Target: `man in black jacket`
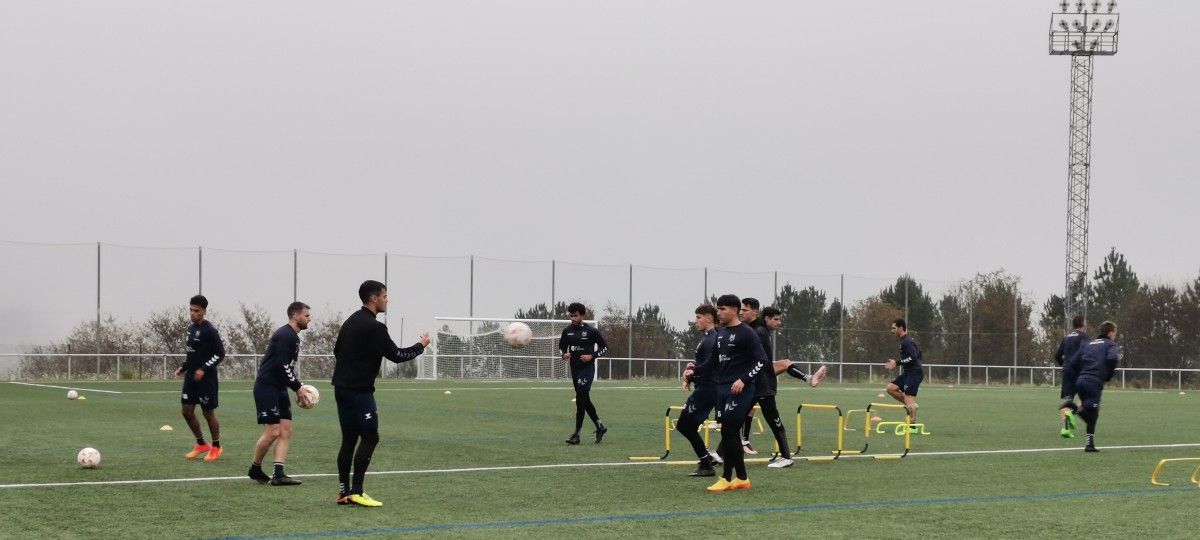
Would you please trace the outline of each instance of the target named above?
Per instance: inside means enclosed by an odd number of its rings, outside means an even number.
[[[344,322],[335,341],[334,353],[336,361],[332,378],[342,435],[342,441],[338,456],[339,487],[338,504],[354,504],[371,507],[379,507],[383,504],[366,495],[363,490],[365,474],[379,438],[378,431],[378,413],[374,397],[374,382],[379,373],[381,357],[397,363],[413,360],[423,352],[430,342],[428,333],[422,333],[417,344],[401,350],[392,340],[385,325],[376,319],[376,314],[386,312],[388,301],[387,288],[378,281],[367,280],[358,288],[363,307]],[[349,477],[353,460],[353,480]]]

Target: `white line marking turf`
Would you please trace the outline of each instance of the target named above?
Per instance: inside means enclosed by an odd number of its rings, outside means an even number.
[[[368,471],[368,475],[445,474],[460,473],[547,469],[609,467],[660,466],[668,465],[667,461],[635,462],[623,461],[622,462],[549,464],[440,469],[379,471]],[[221,481],[248,480],[247,476],[228,476],[226,477],[203,477],[70,482],[0,484],[0,489],[41,488],[81,486],[128,485]],[[908,456],[928,457],[972,455],[991,455],[1071,451],[1082,452],[1079,447],[1057,447],[1051,448],[1010,449],[928,452],[910,452]],[[1200,443],[1175,443],[1171,444],[1107,446],[1098,447],[1103,451],[1137,449],[1187,448],[1200,447]],[[337,473],[311,473],[307,474],[293,474],[289,476],[304,478],[337,477]],[[840,459],[873,458],[872,454],[864,455],[842,455]],[[810,457],[796,457],[795,460],[808,460]]]
[[[125,393],[120,391],[104,390],[95,389],[72,386],[61,386],[42,384],[29,383],[25,382],[10,381],[11,384],[38,387],[50,388],[72,390],[92,392],[115,394],[120,394]]]

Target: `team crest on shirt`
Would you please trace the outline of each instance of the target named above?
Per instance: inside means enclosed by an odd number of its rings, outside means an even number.
[[[581,334],[582,339],[587,337],[587,333],[588,332],[584,331]]]
[[[732,343],[735,339],[736,335],[732,335],[732,333],[729,337],[729,341]]]

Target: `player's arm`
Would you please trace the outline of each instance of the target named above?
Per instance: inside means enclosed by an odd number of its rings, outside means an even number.
[[[607,351],[607,344],[599,330],[593,327],[595,339],[593,341],[593,353],[589,355],[582,355],[591,357],[585,361],[589,361],[603,356]]]
[[[764,368],[766,361],[766,353],[760,341],[755,340],[755,346],[750,347],[751,360],[746,371],[739,376],[733,383],[731,390],[734,395],[739,395],[744,387],[752,382]]]
[[[568,326],[562,330],[560,335],[559,346],[560,354],[564,360],[570,360],[570,355],[568,351],[567,334]]]
[[[399,348],[391,338],[385,325],[378,323],[372,333],[372,338],[375,348],[382,356],[395,363],[400,363],[412,360],[424,352],[425,346],[428,342],[428,334],[422,334],[421,341],[410,347],[404,348]]]
[[[1108,349],[1106,356],[1106,367],[1107,371],[1106,382],[1111,380],[1114,377],[1120,354],[1120,347],[1113,343]]]
[[[901,358],[897,361],[898,364],[905,365],[912,363],[918,354],[915,344],[910,341],[904,341],[900,347],[900,354]]]
[[[219,331],[214,327],[210,327],[210,333],[209,337],[213,345],[213,354],[205,363],[205,367],[216,367],[224,360],[226,353]]]
[[[267,371],[275,374],[277,380],[283,381],[285,385],[297,392],[302,384],[297,375],[292,368],[290,358],[292,351],[298,351],[299,343],[299,335],[285,343],[282,337],[272,336],[272,342],[268,347],[269,355],[264,361],[267,366]]]
[[[1054,359],[1057,365],[1062,366],[1064,361],[1065,351],[1065,346],[1068,340],[1064,338],[1060,343],[1054,355]]]

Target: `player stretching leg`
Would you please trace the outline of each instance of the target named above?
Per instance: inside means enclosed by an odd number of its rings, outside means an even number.
[[[1082,350],[1082,346],[1091,340],[1084,330],[1085,322],[1084,317],[1077,316],[1072,321],[1074,330],[1063,338],[1055,354],[1055,362],[1062,367],[1062,381],[1060,397],[1063,401],[1059,410],[1062,422],[1060,435],[1065,438],[1074,438],[1075,421],[1074,417],[1080,410],[1075,402],[1076,390],[1076,382],[1079,372],[1079,354]]]
[[[185,363],[175,371],[175,377],[184,379],[181,397],[182,415],[196,439],[194,449],[185,455],[186,459],[193,460],[205,453],[204,461],[209,462],[217,460],[223,452],[220,441],[220,426],[215,411],[218,406],[218,366],[226,355],[220,335],[215,326],[205,319],[208,301],[203,295],[197,295],[190,298],[189,307],[190,325],[187,330],[186,341],[187,351]],[[194,413],[196,404],[200,405],[212,438],[211,446],[205,441],[201,427]]]
[[[905,319],[895,319],[891,325],[891,331],[900,341],[900,360],[889,358],[885,364],[885,368],[891,370],[901,365],[901,374],[886,386],[886,392],[905,407],[909,422],[916,422],[917,407],[915,399],[920,385],[923,379],[923,371],[921,365],[921,352],[912,338],[908,333]],[[916,428],[909,426],[910,433],[917,433]]]
[[[301,481],[285,475],[284,469],[292,432],[292,417],[287,387],[297,392],[298,405],[307,406],[311,401],[311,396],[300,390],[302,384],[296,374],[296,364],[299,354],[300,343],[299,332],[305,330],[311,320],[310,307],[302,302],[293,302],[287,307],[288,323],[273,332],[261,362],[253,388],[253,393],[257,415],[257,423],[264,426],[264,431],[255,444],[252,461],[248,476],[260,483],[275,485],[300,485]],[[262,461],[271,445],[274,444],[274,470],[272,476],[267,476],[261,468]]]
[[[575,393],[576,411],[575,432],[566,440],[567,444],[576,445],[580,443],[579,431],[581,430],[585,413],[595,425],[595,443],[600,443],[608,430],[600,420],[595,407],[590,397],[590,388],[596,375],[596,366],[595,359],[604,355],[607,350],[606,342],[597,328],[582,322],[587,308],[579,302],[573,302],[567,307],[571,324],[564,328],[560,337],[559,346],[563,359],[569,361]]]
[[[716,405],[717,391],[714,378],[718,362],[715,356],[716,348],[716,310],[711,304],[703,304],[695,309],[695,326],[703,335],[696,349],[694,362],[689,364],[683,375],[685,392],[690,384],[695,384],[695,389],[689,397],[676,423],[676,429],[689,441],[699,460],[697,469],[688,476],[710,477],[715,476],[714,465],[722,460],[706,448],[703,439],[698,432],[700,425],[707,420],[709,414]]]
[[[378,429],[378,413],[374,396],[374,382],[380,371],[381,357],[396,363],[413,360],[423,352],[430,341],[427,333],[420,334],[419,343],[404,349],[398,348],[390,336],[386,325],[376,319],[377,314],[386,312],[388,301],[387,288],[379,281],[369,280],[362,283],[358,292],[363,307],[348,318],[342,325],[335,342],[334,353],[336,361],[332,378],[337,406],[342,438],[337,460],[339,479],[338,504],[354,504],[370,507],[379,507],[383,504],[364,493],[363,487],[366,471],[379,440]],[[353,461],[353,475],[351,479],[351,465]]]
[[[737,311],[741,303],[736,295],[726,294],[717,299],[718,322],[724,326],[717,333],[717,356],[719,363],[719,374],[717,379],[718,397],[717,401],[718,419],[722,424],[720,453],[724,461],[723,476],[705,490],[715,493],[726,491],[751,489],[746,470],[744,453],[741,447],[741,427],[747,420],[755,395],[755,381],[759,372],[765,368],[766,356],[757,334],[739,320]]]

